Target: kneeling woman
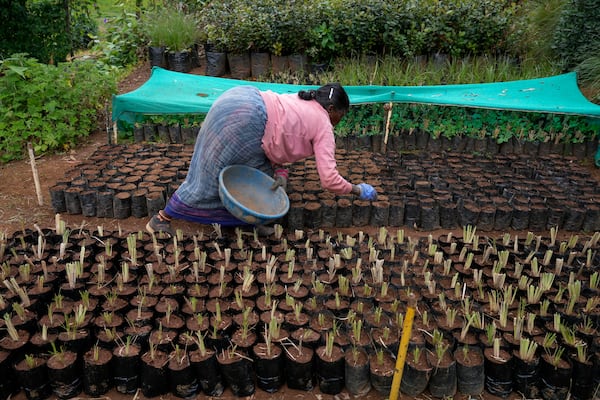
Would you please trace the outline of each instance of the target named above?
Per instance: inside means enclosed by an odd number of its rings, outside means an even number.
[[[375,200],[377,196],[375,189],[367,183],[351,184],[338,173],[335,157],[335,139],[333,129],[349,110],[349,98],[342,86],[336,83],[329,83],[315,90],[302,90],[295,94],[278,94],[271,91],[261,91],[251,86],[239,86],[228,90],[218,97],[208,112],[197,137],[193,154],[186,178],[169,200],[165,208],[152,217],[146,227],[149,232],[162,231],[173,235],[170,224],[171,219],[178,219],[205,224],[217,223],[223,226],[238,226],[246,224],[231,215],[223,206],[218,193],[218,178],[221,170],[230,165],[241,164],[256,168],[275,177],[277,184],[285,188],[287,181],[287,170],[282,166],[314,155],[321,185],[325,189],[337,194],[353,193],[363,200]]]

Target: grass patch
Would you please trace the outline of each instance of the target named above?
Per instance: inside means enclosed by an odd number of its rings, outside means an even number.
[[[550,60],[526,59],[517,61],[504,57],[482,57],[458,59],[439,65],[432,61],[422,63],[385,56],[376,60],[363,58],[337,60],[332,69],[322,76],[318,77],[321,83],[327,80],[344,82],[345,85],[371,85],[414,86],[451,84],[469,84],[507,81],[537,78],[559,74],[560,70]]]

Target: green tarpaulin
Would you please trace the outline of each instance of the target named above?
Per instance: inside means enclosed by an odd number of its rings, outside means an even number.
[[[350,98],[351,104],[380,103],[418,103],[522,111],[580,115],[600,118],[600,106],[589,101],[581,92],[577,84],[575,72],[555,76],[528,80],[475,84],[420,86],[344,86]],[[112,114],[113,122],[122,122],[133,123],[138,115],[206,113],[217,97],[231,87],[242,85],[253,85],[262,90],[269,90],[279,93],[295,93],[301,89],[312,88],[316,86],[283,84],[247,81],[180,73],[154,67],[150,79],[134,91],[113,97]]]

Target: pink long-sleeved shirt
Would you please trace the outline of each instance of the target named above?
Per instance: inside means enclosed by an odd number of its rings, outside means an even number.
[[[277,94],[271,91],[260,92],[265,103],[268,116],[264,135],[262,141],[262,147],[270,161],[277,164],[291,163],[314,155],[322,188],[338,194],[346,194],[351,192],[352,185],[339,174],[335,158],[335,140],[332,125],[327,111],[315,100],[303,100],[296,94]]]

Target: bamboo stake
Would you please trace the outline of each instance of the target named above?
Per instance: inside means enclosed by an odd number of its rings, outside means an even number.
[[[388,103],[384,105],[384,109],[386,112],[386,117],[385,134],[383,143],[383,152],[385,153],[387,149],[387,145],[388,141],[390,124],[391,120],[393,103],[391,102]]]
[[[389,400],[397,400],[399,394],[401,381],[409,343],[411,336],[412,327],[414,318],[415,309],[413,304],[409,304],[407,308],[406,315],[404,319],[401,337],[395,367],[390,393]]]
[[[35,160],[35,157],[31,142],[27,144],[30,161],[35,187],[36,192],[39,206],[43,206],[43,199],[41,191],[41,187],[37,168]]]
[[[117,122],[114,122],[113,126],[113,130],[112,135],[113,133],[112,142],[111,144],[117,144],[118,140],[118,131]]]

